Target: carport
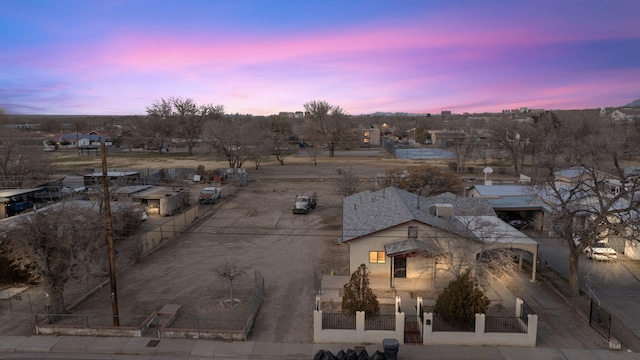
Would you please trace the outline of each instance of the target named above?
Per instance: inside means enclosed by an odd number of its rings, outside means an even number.
[[[460,216],[459,218],[468,225],[469,230],[481,240],[486,246],[482,251],[494,249],[507,248],[523,250],[532,254],[532,266],[531,281],[536,282],[536,261],[538,253],[538,243],[521,232],[512,227],[498,218],[493,216]],[[519,267],[522,268],[522,254],[519,255]]]

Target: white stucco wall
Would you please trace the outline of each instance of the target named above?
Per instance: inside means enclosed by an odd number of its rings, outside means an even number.
[[[363,263],[368,267],[371,277],[379,277],[390,278],[392,259],[386,255],[384,264],[374,263],[369,263],[369,251],[385,251],[384,245],[398,240],[407,239],[409,226],[413,226],[418,227],[419,238],[426,237],[447,239],[455,235],[439,230],[427,225],[413,221],[367,236],[349,241],[350,263],[350,273],[352,273]],[[428,258],[415,257],[407,258],[407,278],[417,278],[431,275],[432,260]]]

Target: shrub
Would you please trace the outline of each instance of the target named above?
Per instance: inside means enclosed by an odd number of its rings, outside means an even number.
[[[434,313],[440,316],[452,317],[471,322],[475,319],[475,313],[486,313],[490,301],[479,288],[476,287],[471,277],[470,270],[467,269],[464,273],[458,276],[455,280],[451,281],[438,297],[435,304]]]
[[[379,303],[376,296],[369,286],[369,280],[368,276],[369,272],[365,264],[361,264],[357,270],[352,274],[349,283],[344,285],[344,292],[342,300],[342,309],[344,313],[351,314],[357,311],[364,311],[366,314],[375,315],[379,314]]]

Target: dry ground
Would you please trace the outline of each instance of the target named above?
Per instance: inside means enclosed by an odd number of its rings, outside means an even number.
[[[334,180],[337,168],[350,168],[360,179],[360,190],[375,188],[374,175],[401,164],[395,159],[363,153],[358,157],[321,158],[316,166],[309,158],[290,158],[284,166],[268,162],[259,170],[249,170],[250,183],[245,188],[225,187],[225,201],[214,206],[214,213],[142,260],[128,268],[118,276],[118,298],[122,325],[131,325],[167,304],[179,304],[183,306],[180,312],[184,326],[193,326],[187,319],[217,319],[221,321],[236,321],[243,318],[254,291],[254,275],[257,270],[264,276],[267,294],[250,337],[252,341],[301,343],[312,341],[312,313],[316,291],[315,274],[335,272],[344,275],[348,273],[348,247],[334,242],[340,236],[341,198],[337,193]],[[556,309],[551,317],[540,314],[541,328],[539,347],[560,347],[576,343],[581,347],[598,346],[584,338],[590,333],[587,323],[568,308]],[[74,309],[73,314],[89,314],[91,325],[109,325],[111,321],[111,306],[109,290],[106,286]],[[235,283],[236,294],[243,302],[232,310],[224,307],[219,302],[229,297],[228,282],[216,275],[216,268],[228,261],[245,267],[248,272]],[[4,299],[1,315],[0,335],[30,334],[33,327],[29,312],[7,311]],[[292,200],[298,192],[318,191],[318,207],[307,215],[291,215]],[[89,284],[74,284],[68,292],[77,295],[87,288]],[[588,327],[583,331],[575,331],[583,339],[573,342],[567,324],[574,329]],[[163,166],[194,166],[180,161],[174,164],[164,160]],[[214,168],[225,164],[206,163],[206,168]],[[40,299],[37,290],[33,289],[34,297]]]

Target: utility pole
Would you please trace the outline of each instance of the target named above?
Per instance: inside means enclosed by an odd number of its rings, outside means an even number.
[[[100,144],[102,156],[102,171],[103,187],[105,199],[105,211],[106,233],[106,239],[108,247],[108,252],[111,292],[111,296],[113,319],[113,326],[119,326],[119,319],[117,299],[116,274],[115,263],[115,257],[113,237],[113,229],[110,205],[109,184],[109,179],[107,175],[107,166],[105,141],[101,140]]]

